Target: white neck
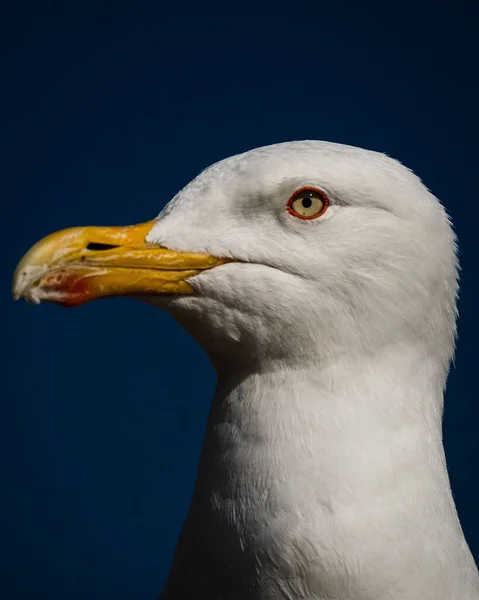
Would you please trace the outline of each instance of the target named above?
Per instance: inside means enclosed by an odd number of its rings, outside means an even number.
[[[464,539],[453,502],[443,454],[441,426],[443,369],[425,353],[398,346],[379,355],[344,358],[331,364],[275,365],[233,378],[221,374],[209,418],[195,491],[162,600],[173,598],[245,599],[288,598],[379,600],[385,599],[470,600],[479,598],[477,571]]]

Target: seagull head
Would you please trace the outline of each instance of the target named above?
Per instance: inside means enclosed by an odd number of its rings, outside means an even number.
[[[245,363],[253,366],[271,361],[313,363],[350,353],[374,353],[401,342],[414,343],[434,354],[446,368],[454,349],[457,283],[456,239],[444,208],[411,171],[384,154],[327,142],[307,141],[286,143],[260,148],[224,160],[206,169],[177,194],[154,221],[131,227],[80,227],[57,232],[38,242],[21,260],[14,277],[14,295],[35,302],[47,300],[71,307],[100,297],[129,295],[142,298],[167,310],[204,346],[216,367]]]

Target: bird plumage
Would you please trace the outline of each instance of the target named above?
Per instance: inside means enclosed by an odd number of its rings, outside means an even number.
[[[313,141],[275,145],[230,158],[211,167],[180,192],[159,218],[147,239],[177,250],[191,250],[235,258],[235,262],[205,272],[189,281],[199,295],[160,301],[204,346],[218,372],[218,386],[211,410],[193,499],[162,599],[196,597],[239,599],[442,600],[479,598],[478,572],[463,536],[451,494],[442,445],[441,426],[444,384],[454,348],[457,284],[456,240],[443,207],[411,171],[384,155],[355,148]],[[323,218],[310,223],[291,218],[284,207],[293,190],[305,185],[318,187],[330,197],[331,205]]]

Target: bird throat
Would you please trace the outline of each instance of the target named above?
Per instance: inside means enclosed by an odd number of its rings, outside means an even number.
[[[413,579],[418,570],[434,576],[445,547],[453,538],[459,548],[462,534],[450,490],[441,438],[442,392],[437,382],[444,379],[434,361],[419,350],[406,353],[399,347],[379,356],[344,359],[333,364],[298,366],[282,365],[232,378],[220,376],[209,417],[194,494],[179,541],[169,577],[161,599],[197,597],[238,599],[295,598],[349,598],[351,589],[365,589],[370,595],[356,597],[375,598],[398,583],[393,578]],[[443,598],[426,594],[422,598]],[[393,546],[393,554],[383,551]]]

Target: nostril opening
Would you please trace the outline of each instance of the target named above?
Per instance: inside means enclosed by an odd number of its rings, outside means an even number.
[[[100,243],[89,243],[86,248],[89,250],[99,251],[112,249],[118,247],[115,245],[106,244]]]

